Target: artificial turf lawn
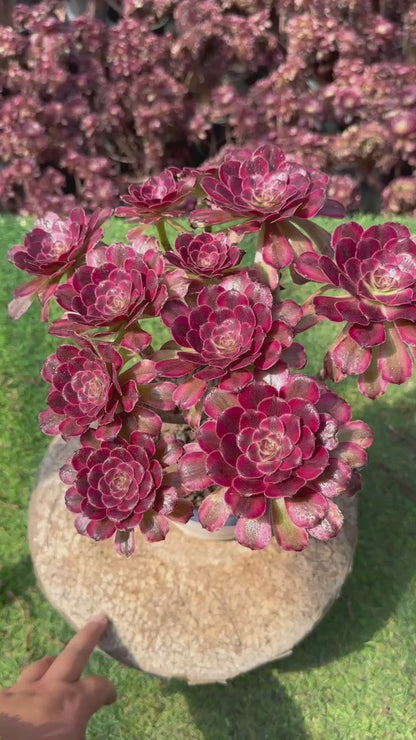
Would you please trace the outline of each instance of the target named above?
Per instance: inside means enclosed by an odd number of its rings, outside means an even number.
[[[336,391],[353,403],[354,417],[366,420],[375,431],[375,442],[370,451],[370,465],[364,474],[364,488],[359,497],[359,541],[352,575],[348,578],[339,600],[315,631],[288,657],[221,685],[189,687],[177,680],[168,682],[128,669],[99,654],[92,656],[88,671],[108,676],[116,684],[119,698],[116,705],[104,709],[91,721],[88,738],[96,740],[307,740],[412,740],[416,735],[416,671],[415,660],[416,582],[414,575],[416,560],[415,474],[416,470],[416,383],[413,379],[406,387],[391,387],[384,397],[373,403],[360,396],[353,381],[338,386]],[[38,375],[42,364],[56,344],[40,321],[37,304],[17,323],[10,322],[5,311],[13,289],[26,278],[5,260],[7,249],[20,241],[31,225],[28,220],[0,217],[1,282],[0,287],[0,415],[0,687],[14,683],[22,666],[45,655],[58,652],[73,633],[36,588],[26,537],[28,501],[40,461],[49,441],[37,428],[37,414],[44,408],[47,388]],[[325,321],[305,338],[312,373],[319,369],[323,353],[337,328]],[[125,225],[113,221],[106,240],[122,238]],[[289,293],[299,297],[305,288]]]

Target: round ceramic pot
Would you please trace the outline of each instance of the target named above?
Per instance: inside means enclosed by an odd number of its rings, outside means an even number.
[[[233,540],[235,522],[229,520],[224,528],[212,534],[202,529],[195,515],[186,525],[172,526],[165,541],[150,544],[142,537],[137,537],[135,553],[128,560],[117,555],[111,539],[97,543],[76,533],[72,514],[66,509],[64,501],[65,487],[57,472],[77,448],[75,439],[67,443],[57,437],[49,447],[41,465],[29,512],[29,541],[38,584],[49,601],[74,628],[79,629],[99,608],[109,616],[111,625],[99,646],[117,660],[155,675],[198,683],[224,682],[269,661],[285,656],[320,620],[338,595],[352,564],[356,537],[356,503],[353,498],[341,502],[346,523],[338,537],[325,543],[315,540],[301,553],[284,552],[273,543],[263,550],[255,551],[240,546]]]
[[[193,517],[188,522],[184,524],[170,520],[170,523],[178,528],[186,535],[197,539],[213,541],[224,541],[233,540],[235,537],[235,528],[237,520],[234,516],[230,516],[225,525],[220,530],[213,532],[208,531],[202,527],[199,521],[197,511],[194,511]]]

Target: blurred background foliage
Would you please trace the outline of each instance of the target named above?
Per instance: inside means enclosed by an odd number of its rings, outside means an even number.
[[[309,167],[320,168],[330,175],[329,195],[340,200],[348,210],[416,215],[416,184],[413,176],[416,165],[416,4],[410,0],[200,0],[46,0],[22,4],[4,0],[0,5],[0,211],[39,215],[50,209],[66,215],[76,202],[88,210],[114,204],[130,183],[169,166],[198,166],[227,152],[232,146],[252,146],[265,141],[277,143],[289,157]]]

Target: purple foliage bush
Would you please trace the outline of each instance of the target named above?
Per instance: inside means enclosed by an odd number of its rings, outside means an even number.
[[[360,392],[372,400],[384,394],[390,384],[403,384],[411,377],[416,359],[416,243],[405,226],[391,222],[365,230],[356,222],[344,223],[331,235],[311,220],[316,216],[344,217],[343,207],[327,196],[328,176],[288,161],[276,146],[268,145],[231,152],[216,166],[197,169],[170,169],[130,187],[115,215],[133,224],[126,243],[104,244],[102,227],[112,209],[98,210],[90,216],[77,207],[64,220],[51,213],[39,219],[23,243],[10,249],[9,260],[32,278],[17,290],[9,308],[11,318],[18,319],[38,297],[43,321],[48,321],[48,306],[54,298],[64,314],[51,324],[49,331],[64,342],[45,362],[41,376],[50,385],[46,410],[39,415],[43,433],[78,439],[81,447],[61,469],[68,509],[74,514],[78,533],[96,540],[114,539],[117,552],[128,557],[134,550],[136,532],[153,542],[166,538],[170,521],[185,523],[197,511],[201,526],[213,533],[235,517],[237,541],[245,547],[263,549],[273,536],[284,550],[302,551],[311,539],[328,540],[338,535],[344,519],[336,497],[355,495],[361,488],[360,469],[366,465],[373,434],[365,422],[353,420],[350,406],[324,383],[356,375]],[[308,362],[301,335],[322,320],[339,323],[341,332],[326,354],[323,370],[314,378],[300,372]],[[318,283],[316,292],[301,306],[284,296],[290,278]],[[153,347],[148,320],[159,318],[171,336],[160,349]],[[254,264],[242,264],[246,234],[257,238]]]
[[[206,0],[128,0],[113,3],[106,16],[104,0],[74,3],[81,10],[95,7],[98,18],[77,16],[68,0],[70,23],[65,16],[65,3],[59,0],[44,0],[30,7],[17,4],[10,18],[10,1],[0,27],[0,208],[4,211],[40,215],[52,210],[68,216],[76,204],[88,211],[117,205],[117,193],[168,166],[197,167],[233,146],[251,148],[265,142],[279,145],[291,160],[330,174],[329,193],[349,210],[383,210],[415,215],[416,197],[412,176],[416,166],[416,10],[412,0]]]

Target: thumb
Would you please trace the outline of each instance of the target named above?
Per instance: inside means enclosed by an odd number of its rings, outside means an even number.
[[[90,676],[79,681],[79,689],[81,696],[81,709],[86,719],[90,719],[92,715],[104,706],[112,704],[116,701],[117,695],[115,687],[113,683],[107,679],[99,676]]]

